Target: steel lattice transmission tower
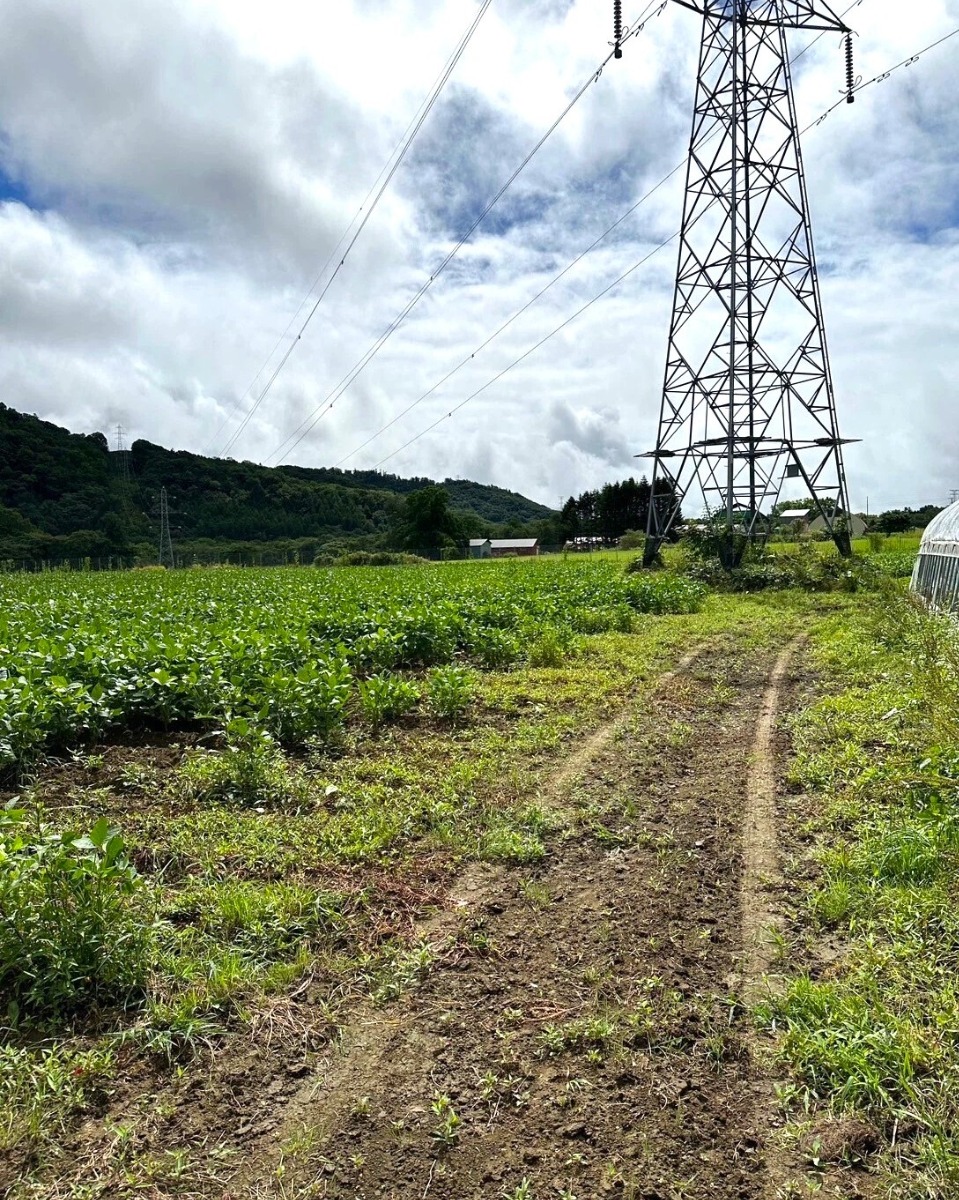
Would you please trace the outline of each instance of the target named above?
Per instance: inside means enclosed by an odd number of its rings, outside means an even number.
[[[847,486],[825,335],[786,41],[786,29],[850,32],[822,0],[677,0],[702,15],[703,24],[677,272],[658,436],[653,458],[652,487],[645,560],[652,563],[678,517],[682,500],[701,496],[705,509],[723,529],[723,559],[727,566],[736,564],[746,542],[764,537],[770,508],[779,500],[784,477],[814,501],[841,553],[849,554]],[[852,99],[851,41],[847,41],[848,99]]]
[[[125,445],[123,428],[118,423],[115,434],[114,460],[116,472],[123,484],[128,485],[130,481],[129,452]]]
[[[162,487],[160,493],[160,529],[159,552],[159,565],[164,566],[168,562],[171,569],[175,566],[170,528],[168,502],[166,488]]]

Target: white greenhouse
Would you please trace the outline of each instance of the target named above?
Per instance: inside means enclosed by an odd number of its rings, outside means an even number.
[[[959,609],[959,501],[947,507],[932,520],[923,533],[919,553],[912,577],[912,589],[937,608],[952,611]]]

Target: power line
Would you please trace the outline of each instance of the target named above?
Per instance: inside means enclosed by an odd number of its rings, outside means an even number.
[[[328,269],[347,240],[353,228],[379,187],[383,177],[406,142],[433,94],[440,86],[456,53],[454,50],[406,127],[358,208],[346,226],[282,332],[242,395],[240,402],[230,402],[234,413],[239,411],[240,405],[250,395],[261,376],[273,359],[280,346],[284,344],[300,315],[306,307]],[[203,453],[210,453],[233,415],[228,413],[204,448]]]
[[[615,50],[611,50],[604,60],[574,95],[564,109],[489,201],[477,218],[399,313],[341,381],[297,428],[268,456],[278,464],[296,448],[343,395],[449,265],[506,192],[591,86],[599,80],[606,66],[615,56]],[[655,4],[649,4],[642,17],[623,34],[620,45],[636,37],[645,27]],[[656,9],[656,17],[668,6],[664,0]]]
[[[291,329],[372,196],[376,195],[340,260],[299,330],[250,409],[222,450],[225,455],[234,446],[265,399],[288,361],[404,158],[491,2],[484,0],[482,7],[445,67],[426,101],[422,104],[362,203],[346,228],[280,337],[244,394],[249,394]],[[615,47],[534,149],[496,195],[461,241],[388,328],[322,403],[271,455],[281,461],[301,442],[350,386],[457,253],[535,154],[593,82],[597,82],[611,58],[620,56]],[[638,20],[624,29],[618,47],[641,33],[654,9],[657,17],[666,9],[668,3],[652,0]],[[209,451],[228,421],[227,416],[205,449]],[[824,34],[820,34],[797,55],[797,59],[809,50]],[[842,16],[863,1],[855,0]]]
[[[356,448],[334,464],[337,468],[364,449],[445,384],[545,294],[588,254],[635,212],[647,200],[687,164],[688,155],[614,222],[528,301],[508,318],[503,324],[437,382]],[[795,62],[824,35],[820,34],[799,51],[791,62]],[[856,0],[840,15],[844,17],[851,9],[859,6],[864,0]],[[630,36],[635,36],[643,27],[642,18],[632,29]]]
[[[959,26],[928,45],[921,50],[868,80],[859,83],[852,89],[850,94],[855,95],[868,87],[885,81],[896,71],[914,64],[927,53],[959,34]],[[822,124],[835,109],[846,102],[845,92],[842,100],[838,101],[828,108],[813,122],[801,132],[805,132],[814,126]]]
[[[412,445],[463,408],[554,337],[625,280],[663,248],[680,236],[678,231],[655,247],[642,258],[549,333],[520,355],[484,384],[447,412],[369,468],[375,470]],[[896,70],[914,63],[926,53],[953,37],[959,34],[959,27],[922,50],[860,85],[854,90],[858,91],[872,84],[884,81]],[[830,107],[818,118],[805,127],[803,133],[819,125],[835,108],[846,102],[844,93],[843,99]],[[702,211],[701,216],[718,201],[715,196]],[[677,166],[672,173],[681,168]]]
[[[448,412],[375,464],[372,469],[375,470],[445,421],[503,377],[570,324],[625,280],[654,256],[678,237],[678,231],[655,247],[549,333],[515,359],[481,387],[472,393]]]
[[[686,164],[683,160],[610,225],[587,247],[572,260],[539,291],[443,377],[364,442],[336,463],[334,467],[339,467],[374,441],[447,382],[501,334],[601,243]]]
[[[493,0],[483,0],[481,7],[449,60],[432,92],[423,107],[385,176],[364,216],[349,241],[340,259],[307,315],[296,337],[291,343],[254,403],[224,447],[224,455],[232,448],[268,394],[346,261],[349,255],[373,214],[379,202],[405,158],[422,126],[435,105],[445,85],[470,42],[483,17]],[[319,275],[318,280],[326,270],[344,239],[342,239]]]

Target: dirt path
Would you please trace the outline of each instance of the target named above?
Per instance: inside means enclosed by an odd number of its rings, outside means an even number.
[[[756,935],[769,919],[767,881],[775,875],[773,729],[789,655],[774,665],[721,645],[687,661],[624,719],[612,722],[552,781],[552,798],[571,818],[540,867],[472,868],[458,884],[451,912],[427,929],[435,965],[423,983],[393,1004],[360,1013],[341,1042],[304,1076],[272,1090],[250,1121],[230,1196],[470,1200],[481,1197],[582,1199],[608,1194],[644,1200],[756,1200],[767,1195],[768,1082],[751,1059],[740,994],[752,991],[768,965],[768,949]]]

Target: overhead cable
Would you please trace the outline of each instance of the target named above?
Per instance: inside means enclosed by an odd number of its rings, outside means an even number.
[[[337,469],[375,441],[406,415],[438,390],[488,346],[580,262],[631,216],[657,191],[687,164],[688,155],[651,188],[528,301],[516,311],[478,346],[431,387],[363,442],[334,464]],[[821,33],[803,48],[790,62],[794,62],[820,38]],[[843,12],[842,16],[861,4],[864,0],[856,0]]]
[[[451,56],[433,89],[411,126],[378,188],[373,198],[336,265],[309,311],[298,332],[279,361],[268,381],[234,433],[224,446],[223,454],[227,454],[243,432],[269,392],[331,287],[397,171],[405,159],[423,125],[439,98],[449,78],[469,44],[483,17],[493,0],[483,0],[480,8],[457,47]],[[345,233],[316,280],[322,277],[345,239]]]
[[[684,159],[648,191],[572,260],[541,289],[443,377],[360,445],[335,464],[337,468],[364,449],[435,392],[470,362],[572,270],[584,258],[598,246],[686,164]]]
[[[868,87],[885,81],[896,71],[911,66],[927,53],[959,34],[959,26],[928,45],[921,50],[884,71],[865,81],[857,83],[848,94],[855,95]],[[801,132],[805,132],[814,126],[821,125],[834,110],[847,102],[847,93],[844,92],[843,98],[826,109],[820,116]]]
[[[464,44],[462,40],[446,62],[394,147],[367,193],[343,231],[271,350],[245,390],[238,403],[232,402],[233,413],[228,413],[203,450],[204,455],[212,451],[233,415],[244,401],[252,394],[258,382],[278,351],[286,342],[297,321],[349,237],[355,225],[362,217],[373,196],[377,194],[384,176],[407,144],[414,128],[434,101],[436,95],[443,85]],[[375,202],[367,214],[367,220],[375,207]],[[472,23],[464,38],[471,35]]]
[[[446,420],[450,418],[467,404],[485,391],[554,337],[611,291],[617,287],[661,250],[674,241],[680,235],[678,231],[661,242],[555,328],[511,362],[483,385],[446,413],[399,447],[377,462],[371,469],[375,470],[413,444]]]
[[[382,333],[338,384],[300,425],[268,457],[277,464],[291,453],[333,407],[337,401],[352,384],[451,263],[492,210],[592,85],[598,81],[614,54],[612,49],[603,61],[578,90],[563,110],[488,202],[480,214]],[[621,45],[638,35],[644,28],[655,4],[650,4],[638,22],[624,29]],[[657,17],[667,6],[667,0],[663,0],[656,10]]]

